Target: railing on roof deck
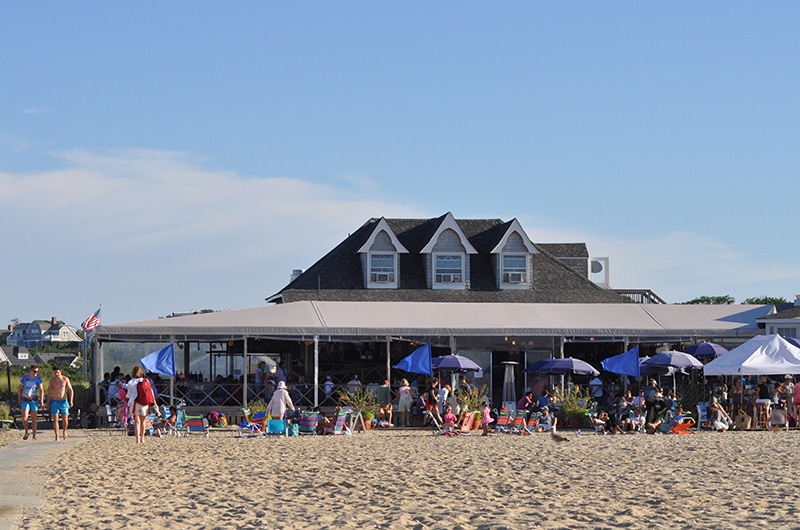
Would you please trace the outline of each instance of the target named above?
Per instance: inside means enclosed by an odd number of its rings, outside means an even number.
[[[629,299],[632,303],[649,304],[666,304],[666,302],[652,291],[648,289],[611,289],[611,291],[621,296]]]

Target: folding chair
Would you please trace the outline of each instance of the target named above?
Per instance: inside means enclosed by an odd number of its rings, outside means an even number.
[[[301,414],[299,424],[299,435],[316,435],[319,419],[319,413],[314,411],[301,411]]]
[[[511,433],[511,424],[513,419],[510,411],[506,409],[502,409],[497,413],[497,417],[494,429],[496,433]]]
[[[704,402],[697,402],[697,419],[696,423],[697,427],[697,430],[701,430],[704,427],[709,427],[708,408],[708,403]]]
[[[686,418],[683,422],[676,424],[670,429],[669,434],[694,434],[689,429],[696,424],[691,418]]]
[[[107,404],[105,405],[106,415],[106,423],[107,431],[110,434],[115,431],[125,433],[127,432],[127,425],[119,419],[118,419],[116,410],[112,409],[111,405]]]
[[[467,413],[466,411],[462,420],[461,425],[457,433],[459,435],[467,435],[471,434],[472,427],[474,423],[474,419],[476,414],[474,411],[468,411]]]
[[[346,422],[348,414],[349,413],[343,410],[338,413],[334,426],[333,433],[335,435],[351,434],[351,432],[347,426]]]
[[[590,413],[590,422],[594,428],[595,434],[606,435],[606,428],[605,430],[606,421],[598,419],[594,413]]]
[[[187,437],[193,434],[201,434],[208,438],[209,434],[207,420],[201,416],[192,416],[186,415],[185,420],[185,434]]]
[[[281,420],[271,419],[267,421],[267,429],[265,433],[267,437],[272,436],[288,436],[287,427],[287,420]]]
[[[261,411],[251,414],[251,409],[242,409],[246,419],[240,425],[236,437],[247,437],[247,438],[263,436],[264,432],[264,425],[266,417],[266,411]]]
[[[430,418],[430,424],[435,428],[434,435],[438,436],[443,433],[443,429],[436,418],[432,411],[426,409],[423,415],[424,418],[426,416]]]
[[[789,424],[787,410],[784,408],[777,407],[779,408],[773,408],[770,413],[769,429],[770,431],[783,430],[789,431]]]
[[[520,410],[515,417],[511,426],[511,434],[525,434],[526,428],[526,414],[524,410]]]

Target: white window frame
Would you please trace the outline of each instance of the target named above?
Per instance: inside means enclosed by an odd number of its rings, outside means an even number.
[[[500,253],[500,270],[501,287],[507,289],[522,288],[526,288],[530,286],[529,269],[529,254],[517,252]],[[523,258],[524,262],[524,267],[511,267],[507,265],[506,258]],[[513,275],[521,275],[519,276],[511,276]]]
[[[789,325],[775,326],[775,333],[780,335],[785,338],[797,338],[797,328]]]
[[[367,257],[369,270],[368,275],[368,288],[397,288],[397,252],[377,251],[375,252],[369,252]],[[391,257],[392,262],[391,267],[374,267],[373,258],[384,258]],[[386,280],[384,281],[382,276],[378,275],[386,275]]]
[[[439,252],[433,254],[433,286],[437,289],[462,289],[465,285],[465,254],[456,252]],[[457,258],[461,266],[439,267],[439,259]]]

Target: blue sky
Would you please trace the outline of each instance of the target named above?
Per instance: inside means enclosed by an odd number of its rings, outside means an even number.
[[[406,2],[393,4],[369,2],[239,3],[186,2],[121,4],[104,2],[8,4],[0,23],[0,218],[4,231],[2,318],[26,321],[57,316],[76,326],[102,302],[104,322],[143,320],[191,308],[235,309],[259,305],[287,283],[292,269],[306,268],[371,217],[434,217],[450,211],[458,218],[518,218],[534,242],[586,242],[592,256],[609,256],[612,288],[650,288],[671,303],[706,295],[793,297],[800,289],[800,248],[794,216],[800,183],[800,70],[798,64],[800,4],[786,3],[711,2],[699,3]]]

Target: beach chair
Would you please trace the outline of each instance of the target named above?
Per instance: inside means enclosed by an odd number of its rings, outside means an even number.
[[[467,435],[471,434],[472,427],[474,423],[476,412],[472,411],[465,412],[461,422],[461,425],[457,432],[458,435]]]
[[[298,431],[300,435],[316,435],[319,421],[319,413],[315,411],[301,411]]]
[[[185,415],[185,436],[189,436],[193,434],[201,434],[208,438],[209,434],[207,420],[201,416],[195,416]]]
[[[511,426],[511,434],[518,434],[522,435],[526,433],[526,427],[527,423],[526,414],[524,410],[520,410],[515,417]]]
[[[594,413],[590,413],[590,423],[594,428],[595,434],[606,435],[606,427],[605,429],[606,422],[602,420],[598,419]]]
[[[787,411],[785,408],[779,408],[773,408],[770,413],[770,425],[769,427],[770,431],[783,430],[789,431],[789,421]]]
[[[334,426],[333,431],[333,435],[338,435],[351,434],[351,432],[347,425],[347,421],[348,411],[343,410],[338,413]]]
[[[513,419],[511,412],[507,409],[502,409],[497,413],[497,417],[494,429],[496,433],[511,433],[511,426]]]
[[[264,424],[266,420],[266,412],[262,411],[251,413],[251,409],[242,409],[246,419],[240,424],[236,437],[245,438],[259,437],[264,435]]]
[[[670,429],[669,434],[693,434],[690,428],[695,425],[694,420],[690,418],[686,418],[683,422],[676,424]]]
[[[265,434],[267,437],[272,436],[288,436],[287,424],[287,420],[281,420],[271,419],[267,421],[267,428]]]
[[[700,430],[705,427],[710,428],[708,413],[708,402],[697,402],[697,418],[696,422],[697,430]]]
[[[426,409],[423,414],[423,417],[428,417],[430,420],[429,426],[430,424],[434,429],[434,435],[438,436],[438,435],[442,434],[443,430],[442,426],[439,423],[432,411]]]
[[[106,415],[106,425],[107,431],[110,434],[114,432],[120,432],[124,434],[127,432],[127,425],[119,419],[118,420],[117,411],[111,407],[111,405],[107,404],[105,405]]]

